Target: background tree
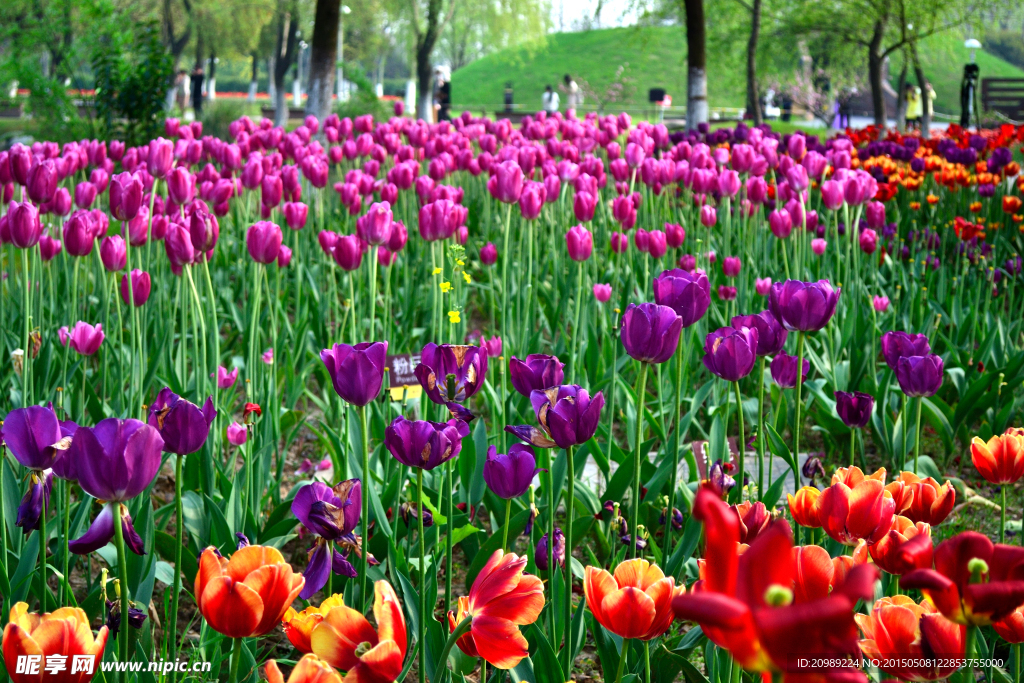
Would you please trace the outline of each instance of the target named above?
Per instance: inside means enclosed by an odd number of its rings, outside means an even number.
[[[316,5],[314,26],[311,45],[308,96],[306,107],[307,114],[311,114],[322,120],[330,113],[335,84],[336,63],[339,57],[337,53],[339,20],[341,4],[340,0],[317,0]]]
[[[457,0],[409,0],[412,32],[414,37],[417,89],[417,117],[426,120],[432,120],[433,52],[439,38],[454,13]]]

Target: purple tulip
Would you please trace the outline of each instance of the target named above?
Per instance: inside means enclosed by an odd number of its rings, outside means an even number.
[[[738,277],[742,267],[742,263],[740,258],[731,256],[723,258],[723,273],[726,277],[733,278]]]
[[[573,201],[573,209],[576,219],[582,222],[588,222],[593,219],[597,204],[597,197],[586,191],[581,191],[576,193]]]
[[[457,228],[456,204],[448,199],[440,199],[433,202],[428,203],[421,207],[418,214],[418,227],[421,237],[428,242],[450,238]]]
[[[436,404],[462,403],[474,395],[483,385],[487,370],[487,354],[476,346],[427,343],[423,348],[420,355],[421,361],[415,369],[415,374],[428,397]]]
[[[396,255],[404,249],[408,239],[408,232],[403,222],[399,220],[395,220],[392,225],[392,229],[390,238],[387,244],[388,251]]]
[[[532,443],[541,447],[552,447],[544,444],[550,443],[564,449],[583,444],[593,437],[598,425],[601,411],[605,402],[603,393],[599,392],[591,398],[588,392],[577,385],[561,385],[531,392],[530,398],[539,425],[547,436],[547,440]],[[508,431],[519,436],[520,434],[510,428]]]
[[[492,174],[487,183],[487,189],[494,198],[503,203],[512,204],[518,201],[523,189],[524,179],[523,170],[515,160],[507,160],[491,167]]]
[[[758,330],[756,355],[761,356],[775,355],[783,349],[788,335],[787,331],[777,320],[770,310],[765,310],[757,314],[742,316],[734,316],[729,323],[734,328],[746,327]]]
[[[480,261],[485,265],[490,266],[495,264],[498,258],[498,252],[496,246],[491,242],[489,242],[480,249]]]
[[[280,175],[263,175],[261,182],[261,201],[264,207],[275,208],[280,204],[284,190],[282,179]]]
[[[910,334],[900,331],[891,331],[883,334],[881,338],[881,352],[889,368],[895,372],[900,358],[914,356],[928,356],[931,352],[930,342],[925,334]]]
[[[142,203],[143,195],[143,184],[140,178],[134,174],[125,172],[116,175],[111,179],[109,191],[109,201],[110,213],[119,220],[128,221],[135,217]]]
[[[533,220],[538,217],[545,202],[547,195],[547,191],[543,183],[530,181],[526,183],[518,201],[522,217],[527,220]]]
[[[943,380],[944,363],[940,356],[933,354],[925,355],[905,356],[901,357],[896,365],[895,374],[902,390],[908,397],[925,397],[934,395],[941,387]]]
[[[770,365],[770,369],[772,378],[779,387],[785,389],[795,388],[797,383],[797,357],[789,355],[784,352],[780,352],[773,359]],[[806,378],[809,371],[809,363],[808,359],[803,359],[801,383],[806,382]]]
[[[38,241],[41,259],[45,262],[49,262],[61,252],[62,244],[60,240],[52,237],[47,234],[43,234]]]
[[[431,470],[456,457],[461,449],[461,440],[470,433],[468,424],[460,420],[450,420],[445,423],[426,421],[411,421],[402,416],[397,416],[385,430],[385,447],[399,461],[408,466],[426,470]]]
[[[174,158],[174,143],[162,137],[159,137],[149,143],[149,150],[147,166],[147,170],[154,176],[158,178],[166,178],[171,170]]]
[[[622,317],[620,338],[628,354],[633,358],[642,362],[662,364],[671,358],[677,347],[683,320],[670,306],[647,303],[629,305]]]
[[[867,254],[872,254],[876,251],[878,238],[876,231],[870,228],[868,228],[860,232],[859,238],[859,247],[861,251]]]
[[[520,394],[529,398],[534,391],[542,391],[549,388],[560,386],[564,378],[563,368],[564,364],[555,356],[540,354],[530,354],[523,361],[513,356],[509,362],[509,375],[514,389]]]
[[[352,346],[345,344],[336,344],[330,349],[322,350],[320,356],[331,378],[335,391],[345,402],[358,407],[366,406],[378,397],[382,386],[387,354],[388,342],[364,342]]]
[[[190,265],[196,259],[196,253],[192,243],[190,233],[186,227],[178,223],[171,223],[168,227],[168,231],[164,238],[165,251],[174,274],[181,275],[183,266]]]
[[[535,550],[534,561],[538,569],[546,572],[550,566],[548,535],[546,532],[538,542]],[[563,531],[559,527],[555,527],[554,532],[554,544],[553,553],[555,561],[559,566],[564,568],[566,557],[566,545]]]
[[[110,272],[117,272],[123,270],[126,266],[127,254],[125,240],[119,235],[111,235],[103,238],[100,245],[100,253],[101,261],[106,270]]]
[[[885,226],[886,220],[886,215],[885,206],[882,202],[876,201],[869,201],[865,207],[865,217],[869,228],[876,229],[880,229]]]
[[[834,289],[826,279],[815,282],[806,282],[795,280],[788,281],[773,284],[769,292],[769,307],[775,317],[789,331],[815,332],[825,327],[834,315],[840,294],[839,290]]]
[[[219,224],[215,215],[207,210],[205,203],[198,201],[194,204],[190,215],[188,228],[191,241],[198,257],[214,249],[219,237]]]
[[[10,411],[4,419],[3,425],[2,438],[18,462],[28,469],[40,471],[50,469],[69,447],[71,440],[62,435],[60,423],[52,407],[30,406]]]
[[[825,207],[834,211],[841,207],[844,202],[844,196],[843,187],[841,183],[835,180],[828,180],[821,184],[822,203]]]
[[[77,207],[81,209],[87,209],[91,207],[97,194],[97,189],[95,185],[88,181],[84,181],[75,186],[74,202]]]
[[[528,445],[514,444],[509,447],[507,454],[498,454],[495,446],[489,446],[483,470],[483,477],[488,487],[499,497],[503,499],[517,498],[526,492],[537,473],[543,470],[536,468],[536,459],[533,449]]]
[[[283,211],[286,223],[291,230],[299,230],[303,228],[307,222],[308,210],[308,206],[301,202],[288,202],[284,204]]]
[[[120,285],[120,290],[122,299],[127,306],[130,300],[135,307],[140,307],[147,302],[151,292],[151,277],[148,273],[139,269],[133,269],[130,274],[123,274]],[[131,291],[129,294],[129,275],[131,279],[130,283]]]
[[[249,227],[246,236],[246,246],[251,257],[257,262],[266,265],[271,264],[277,259],[283,239],[282,231],[278,225],[269,221],[260,221]]]
[[[165,452],[181,455],[188,455],[199,451],[206,443],[211,425],[217,414],[213,404],[212,397],[208,397],[202,408],[176,395],[169,387],[165,387],[159,393],[153,404],[149,406],[148,424],[158,430],[164,443],[163,448]]]
[[[185,167],[177,167],[172,170],[167,178],[168,197],[177,205],[184,205],[189,203],[193,198],[195,191],[195,180],[191,173]]]
[[[110,418],[101,421],[93,428],[79,427],[66,456],[73,465],[74,477],[86,493],[105,502],[103,509],[83,536],[69,543],[69,549],[76,554],[88,554],[108,544],[114,536],[114,505],[121,505],[122,531],[127,547],[140,556],[145,554],[142,540],[134,529],[126,506],[121,504],[141,494],[152,482],[159,470],[164,442],[157,429],[138,420]]]
[[[702,361],[709,371],[727,381],[734,382],[748,375],[753,368],[758,344],[758,332],[756,328],[741,327],[737,329],[730,327],[723,327],[707,335],[704,347],[705,352]]]
[[[710,286],[706,274],[701,270],[692,273],[682,269],[672,269],[664,271],[653,280],[654,299],[657,304],[671,308],[682,319],[682,327],[690,327],[704,316],[710,304]]]
[[[388,243],[390,239],[393,225],[393,217],[390,205],[386,202],[379,202],[373,204],[364,216],[360,217],[356,222],[358,236],[364,241],[372,245],[377,246]]]
[[[43,227],[40,221],[38,209],[27,201],[18,203],[11,201],[6,216],[10,242],[19,249],[27,249],[36,245],[43,234]]]
[[[307,582],[299,596],[307,601],[326,584],[331,572],[352,578],[358,576],[358,572],[348,559],[349,555],[354,552],[357,557],[362,557],[362,539],[355,533],[360,521],[362,500],[360,479],[351,479],[340,482],[332,488],[321,482],[315,481],[300,488],[292,502],[291,509],[296,518],[317,537],[308,555],[308,563],[304,573]],[[372,564],[378,563],[369,555],[367,560]]]
[[[70,334],[69,340],[70,348],[81,355],[86,356],[92,356],[97,352],[105,337],[101,324],[97,324],[95,327],[82,321],[77,321]]]
[[[566,235],[566,241],[568,253],[571,259],[578,262],[582,262],[588,260],[592,254],[593,244],[592,233],[580,224],[570,228]]]
[[[839,417],[848,428],[863,428],[870,422],[874,404],[874,398],[869,394],[857,391],[851,392],[835,391],[834,395],[836,400],[836,410]]]
[[[355,235],[345,235],[337,238],[332,254],[337,264],[346,271],[353,271],[359,268],[362,258],[362,251],[359,238]]]
[[[708,228],[713,227],[717,221],[717,212],[715,207],[705,204],[700,208],[700,220],[701,224]]]
[[[769,215],[769,227],[772,233],[779,239],[785,239],[791,234],[793,226],[793,221],[789,212],[784,209],[778,209],[773,211]]]
[[[26,189],[29,198],[38,205],[48,202],[52,199],[57,188],[58,174],[55,162],[50,158],[33,164],[28,175]]]

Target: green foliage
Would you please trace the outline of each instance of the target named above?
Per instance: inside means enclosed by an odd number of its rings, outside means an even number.
[[[986,51],[1021,69],[1024,69],[1024,36],[1018,31],[991,30],[986,33],[983,45]]]
[[[353,97],[347,102],[337,103],[332,110],[341,117],[354,117],[368,114],[372,114],[375,120],[387,119],[391,113],[386,103],[377,98],[373,85],[363,72],[359,70],[354,70],[345,73],[346,79],[356,84],[357,90]]]
[[[109,35],[99,41],[93,52],[91,60],[95,78],[97,120],[107,135],[122,137],[132,145],[152,138],[159,133],[164,111],[165,96],[173,74],[172,59],[162,43],[159,28],[154,22],[138,27],[130,44],[123,46],[117,36]]]
[[[258,118],[261,116],[259,104],[248,102],[242,99],[228,99],[222,98],[204,104],[201,120],[202,120],[204,133],[224,139],[229,138],[229,127],[231,122],[245,115]]]

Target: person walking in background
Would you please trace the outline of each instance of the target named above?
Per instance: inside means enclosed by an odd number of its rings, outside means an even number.
[[[921,88],[908,83],[906,87],[906,122],[908,129],[919,129],[923,113]]]
[[[578,85],[569,73],[564,75],[564,88],[566,92],[567,110],[573,110],[578,109],[583,102],[583,97]]]
[[[550,113],[558,112],[559,108],[559,97],[558,93],[554,91],[550,84],[545,86],[545,90],[542,96],[542,107],[543,111]]]
[[[204,74],[202,66],[197,64],[192,73],[190,83],[192,98],[192,104],[196,120],[201,116],[203,100],[203,90]]]

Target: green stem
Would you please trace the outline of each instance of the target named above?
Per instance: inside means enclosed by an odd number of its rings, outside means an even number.
[[[850,448],[849,457],[849,466],[853,467],[855,460],[855,452],[856,430],[851,428]]]
[[[419,683],[425,683],[425,629],[427,616],[426,599],[426,572],[425,559],[426,555],[423,516],[423,472],[422,468],[417,468],[417,511],[419,530],[419,583],[418,590],[419,596],[418,642],[417,640],[418,656]]]
[[[921,445],[921,422],[923,397],[917,397],[916,416],[916,428],[915,445],[914,468],[915,474],[919,472],[918,467]]]
[[[29,345],[30,341],[31,319],[31,279],[29,271],[29,256],[28,249],[21,249],[22,258],[24,290],[23,307],[24,322],[23,326],[22,389],[22,407],[32,406],[31,387],[31,354]]]
[[[764,376],[766,361],[766,356],[762,356],[760,362],[760,368],[757,377],[757,381],[759,389],[758,394],[758,426],[757,441],[758,463],[758,496],[759,500],[763,500],[765,491],[764,484],[764,460],[765,454],[764,450],[767,437],[766,438],[764,423]],[[773,482],[769,481],[769,487]]]
[[[115,534],[115,543],[117,551],[120,592],[120,606],[122,617],[122,630],[118,640],[119,660],[127,663],[129,655],[128,644],[130,631],[132,627],[127,617],[131,604],[128,586],[128,575],[125,545],[123,534],[121,503],[116,501],[109,504],[113,505]]]
[[[651,683],[650,657],[649,648],[649,641],[644,639],[643,644],[644,656],[645,678],[645,683]]]
[[[628,639],[623,639],[621,651],[617,667],[616,675],[613,683],[620,683],[622,676],[627,655],[627,650],[629,642]]]
[[[676,365],[674,407],[674,414],[673,412],[675,436],[672,447],[673,453],[673,466],[670,476],[670,484],[667,509],[665,516],[664,534],[662,552],[663,563],[669,557],[674,506],[678,474],[680,442],[682,437],[680,432],[681,410],[681,401],[683,361],[683,338],[681,334],[676,353]]]
[[[975,647],[977,636],[977,631],[979,627],[972,625],[967,627],[967,631],[965,649],[965,660],[964,674],[961,678],[965,681],[972,683],[975,681],[974,666],[973,662],[975,653]]]
[[[502,528],[503,532],[503,538],[502,547],[503,551],[507,550],[508,544],[508,530],[510,518],[511,504],[511,499],[506,499],[505,512],[505,520]]]
[[[63,534],[62,539],[68,540],[70,535],[69,529],[70,523],[70,498],[72,483],[66,481],[62,483],[61,490],[63,493],[61,500],[63,523]],[[67,543],[60,543],[63,545],[62,556],[62,566],[64,581],[63,585],[61,586],[62,592],[63,605],[69,605],[73,596],[70,585],[69,572],[69,558],[70,552]],[[0,499],[0,509],[2,509],[2,499]],[[2,461],[0,461],[0,466],[2,466]],[[0,546],[1,549],[6,546]]]
[[[240,661],[242,640],[241,638],[235,638],[234,641],[231,655],[230,666],[229,683],[237,683],[239,666]]]
[[[635,559],[637,551],[638,526],[639,522],[641,467],[641,455],[642,445],[646,388],[648,369],[648,364],[642,362],[637,383],[637,418],[634,449],[634,461],[635,473],[632,493],[633,499],[633,509],[631,517],[630,536],[631,542],[630,557]]]
[[[366,489],[362,496],[361,526],[362,544],[368,544],[369,488],[373,484],[369,468],[369,420],[365,405],[358,408],[361,421],[362,441],[362,467],[363,485]],[[368,557],[368,550],[364,547],[360,564],[360,605],[365,604],[367,593]]]
[[[369,321],[370,325],[367,340],[372,341],[375,337],[375,312],[377,276],[377,269],[378,263],[376,249],[371,249],[369,253],[370,269],[370,275],[369,310],[370,314]]]
[[[450,459],[445,465],[445,477],[447,498],[445,508],[445,513],[447,517],[446,542],[445,587],[445,595],[444,610],[447,611],[451,606],[453,563],[453,535],[454,531],[453,496],[453,463]]]
[[[447,670],[447,660],[450,653],[457,640],[469,631],[472,623],[472,615],[467,615],[456,627],[451,633],[445,644],[435,670],[435,680],[439,679],[439,673],[443,671]]]
[[[0,520],[0,570],[2,570],[5,576],[10,576],[7,572],[8,565],[7,560],[7,528],[5,520]],[[5,468],[7,448],[5,444],[0,443],[0,510],[6,510],[5,504],[4,493],[3,479],[5,475]],[[0,617],[0,622],[2,622],[2,617]],[[67,539],[67,534],[64,538]]]
[[[796,398],[794,432],[794,445],[793,462],[799,466],[799,451],[801,431],[802,386],[803,380],[803,352],[805,337],[805,333],[801,330],[798,334],[797,355],[797,369]],[[800,487],[800,482],[798,469],[793,468],[793,474],[795,486],[795,491],[799,491]]]
[[[734,382],[737,404],[737,415],[739,439],[737,444],[737,448],[739,455],[739,466],[737,483],[738,497],[738,502],[742,502],[745,476],[745,439],[744,422],[742,406],[742,397],[739,382]]]
[[[584,266],[583,262],[578,262],[578,273],[575,308],[574,324],[572,330],[570,364],[572,381],[579,382],[580,374],[577,367],[577,360],[581,306],[583,286]]]
[[[1006,485],[1004,484],[1001,488],[1001,509],[999,533],[1000,537],[1000,543],[1005,543],[1005,533],[1006,511]]]
[[[181,590],[181,582],[182,554],[184,534],[183,525],[183,501],[182,497],[183,461],[183,455],[176,455],[175,462],[175,526],[177,543],[175,547],[174,583],[173,581],[169,642],[171,659],[177,659],[177,618],[179,607],[179,598]]]
[[[44,493],[42,497],[42,508],[39,520],[40,546],[39,552],[40,592],[40,596],[41,612],[47,612],[47,600],[48,588],[46,580],[46,555],[48,542],[46,524],[46,497]]]
[[[569,632],[572,621],[572,583],[571,562],[574,490],[574,484],[575,476],[573,447],[568,447],[566,451],[567,461],[567,488],[565,532],[565,562],[564,611],[565,619],[563,624],[565,641],[565,655],[566,659],[564,673],[567,680],[571,680],[570,673],[572,665],[572,656]],[[551,555],[551,566],[553,570],[555,566],[554,557],[554,543],[552,538],[548,548]]]

